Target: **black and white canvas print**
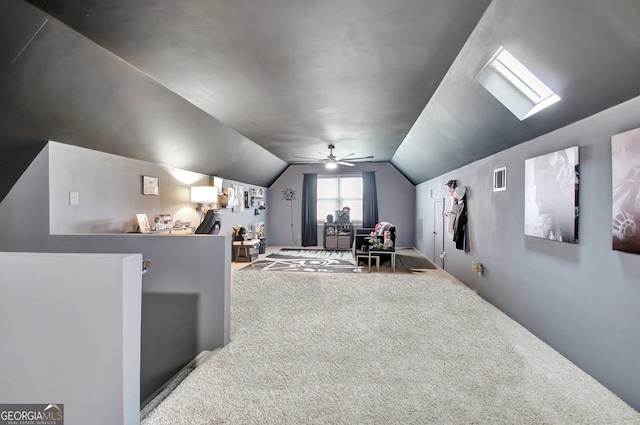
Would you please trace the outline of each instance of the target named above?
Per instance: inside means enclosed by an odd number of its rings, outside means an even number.
[[[563,242],[578,243],[578,224],[579,148],[576,146],[537,157],[525,160],[525,235]]]
[[[614,250],[640,254],[640,195],[640,128],[612,136],[612,246]]]

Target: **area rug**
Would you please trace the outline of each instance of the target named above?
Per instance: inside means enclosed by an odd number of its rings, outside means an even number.
[[[342,250],[296,249],[284,248],[260,260],[253,262],[242,269],[249,270],[334,273],[355,273],[368,272],[368,261],[361,259],[357,265],[351,251]],[[439,269],[436,265],[414,248],[398,248],[396,252],[396,273],[410,273],[417,270],[434,270]],[[373,271],[384,273],[392,273],[389,255],[380,262],[378,270],[374,265]]]
[[[242,269],[245,270],[253,270],[276,271],[330,273],[357,273],[362,270],[356,264],[351,251],[335,250],[301,249],[282,249],[269,255],[263,259],[253,262]]]
[[[234,274],[232,285],[231,343],[215,351],[197,368],[153,411],[142,421],[142,425],[231,424],[501,424],[507,425],[576,424],[640,424],[640,414],[561,355],[468,288],[457,283],[444,272],[390,275],[381,273],[341,274],[266,273],[241,269]]]

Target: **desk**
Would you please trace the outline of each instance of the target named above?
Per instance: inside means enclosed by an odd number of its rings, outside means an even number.
[[[368,251],[368,255],[369,273],[371,270],[371,258],[375,259],[376,263],[377,271],[379,271],[380,256],[388,254],[391,258],[391,268],[395,273],[396,265],[396,255],[395,248],[391,248],[389,249],[371,249]]]
[[[233,248],[232,255],[233,261],[238,262],[243,261],[250,262],[258,259],[258,251],[260,243],[260,239],[251,239],[253,240],[237,241],[232,241]]]

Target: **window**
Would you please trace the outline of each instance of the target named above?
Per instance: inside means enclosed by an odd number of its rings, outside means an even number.
[[[345,207],[350,207],[350,213],[351,221],[362,221],[363,216],[362,211],[363,200],[362,181],[361,175],[346,175],[344,176],[318,176],[317,183],[317,220],[323,222],[329,214],[335,217],[335,210],[341,210]]]
[[[560,100],[559,96],[557,95],[503,47],[500,47],[496,53],[477,75],[476,80],[517,117],[522,121],[527,118]]]

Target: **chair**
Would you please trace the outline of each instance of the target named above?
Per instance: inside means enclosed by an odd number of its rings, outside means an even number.
[[[355,228],[354,239],[354,246],[357,250],[361,250],[362,246],[368,246],[369,244],[368,238],[369,238],[371,234],[374,230],[373,228]]]
[[[200,225],[196,228],[195,233],[198,234],[219,234],[221,224],[222,210],[209,210],[205,212],[205,218]]]
[[[356,264],[359,264],[359,259],[365,259],[369,265],[369,255],[368,251],[370,234],[376,230],[373,228],[355,228],[354,239],[352,249],[353,255],[356,260]],[[380,230],[376,235],[381,239],[384,237],[384,231],[389,231],[393,246],[395,249],[396,233],[396,227],[390,223],[381,223]],[[383,254],[377,254],[376,257],[379,257],[380,262],[388,260],[391,261],[393,257],[389,254]]]
[[[354,239],[353,243],[352,248],[353,255],[356,260],[356,265],[359,265],[359,259],[365,259],[368,263],[368,247],[369,243],[367,239],[370,237],[371,233],[374,229],[370,228],[355,228]]]

